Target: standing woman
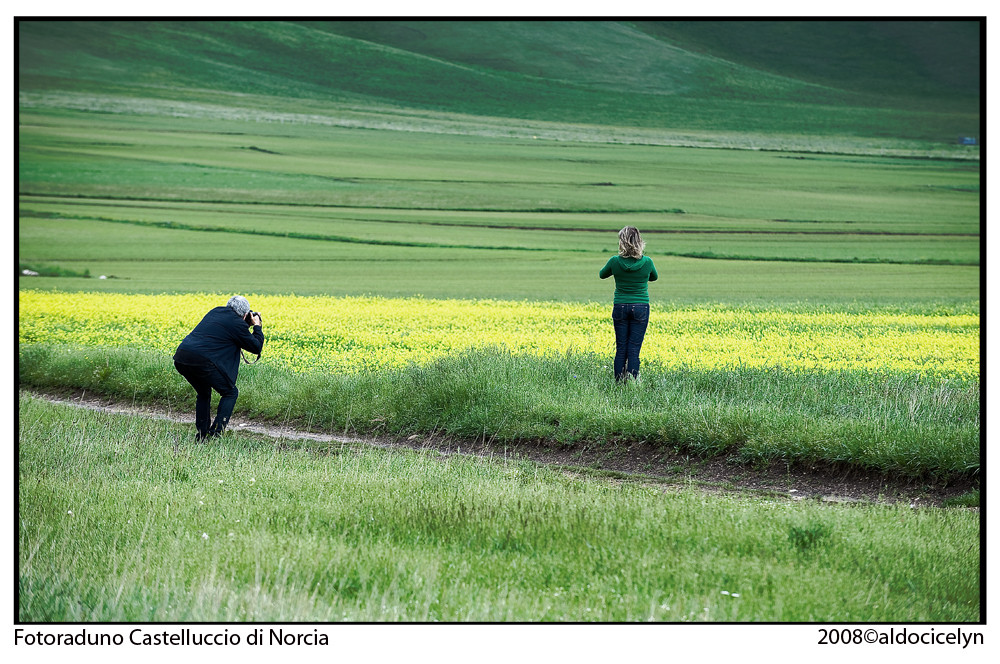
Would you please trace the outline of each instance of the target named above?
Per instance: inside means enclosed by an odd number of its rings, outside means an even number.
[[[626,226],[619,233],[619,255],[612,257],[600,271],[599,275],[602,280],[614,275],[616,285],[612,314],[616,340],[616,353],[614,361],[614,373],[616,381],[623,382],[629,377],[638,380],[640,363],[639,356],[649,318],[649,299],[647,283],[659,279],[651,258],[644,256],[645,243],[636,227]]]

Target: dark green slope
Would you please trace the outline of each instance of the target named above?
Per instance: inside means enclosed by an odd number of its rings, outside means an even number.
[[[978,129],[977,95],[966,80],[947,76],[948,71],[968,72],[979,64],[971,49],[936,45],[929,53],[950,58],[935,69],[905,66],[917,33],[904,27],[865,23],[852,33],[839,24],[750,22],[741,27],[724,22],[632,23],[609,21],[400,22],[176,21],[64,22],[18,22],[18,78],[21,92],[57,91],[210,100],[214,92],[251,94],[272,99],[274,110],[294,111],[297,99],[524,119],[684,130],[889,137],[944,141]],[[786,47],[748,47],[765,39],[771,44],[784,33]],[[940,41],[951,43],[957,34],[953,26],[940,31]],[[923,44],[934,42],[934,29],[923,26]],[[899,30],[898,38],[873,38]],[[880,84],[886,77],[896,81],[895,87]]]
[[[978,103],[980,91],[980,26],[977,21],[683,21],[639,23],[637,27],[651,35],[681,46],[693,52],[708,53],[764,71],[845,90],[899,97],[910,100],[919,97],[959,108]]]
[[[979,23],[969,21],[722,21],[622,22],[618,21],[376,22],[313,23],[309,26],[463,64],[620,91],[689,95],[759,96],[763,89],[776,96],[794,96],[845,102],[852,92],[883,98],[897,96],[910,100],[920,95],[956,105],[979,97]],[[724,93],[717,83],[726,81]]]
[[[246,92],[335,99],[346,93],[441,108],[459,105],[488,108],[510,97],[522,108],[553,102],[557,97],[620,94],[703,97],[719,94],[719,81],[726,81],[724,96],[737,97],[757,96],[764,90],[776,99],[800,95],[804,89],[813,87],[679,49],[617,22],[447,22],[384,22],[198,22],[24,23],[20,29],[19,72],[31,82],[36,76],[74,78],[94,84],[199,86]]]
[[[720,80],[728,80],[726,95],[742,97],[765,88],[776,98],[787,98],[814,86],[741,67],[737,64],[685,50],[647,34],[627,23],[602,21],[441,21],[407,22],[380,21],[376,22],[325,22],[307,24],[314,30],[353,37],[363,41],[462,65],[477,71],[517,76],[527,80],[543,80],[551,84],[615,93],[689,97],[706,97],[717,91],[714,84]],[[821,90],[811,89],[810,94],[823,94]]]

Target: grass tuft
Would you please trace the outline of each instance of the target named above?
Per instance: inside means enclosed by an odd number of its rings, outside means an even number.
[[[641,384],[615,385],[607,358],[584,353],[523,356],[496,347],[452,354],[423,365],[414,364],[398,369],[363,370],[355,374],[297,373],[263,363],[242,368],[237,415],[329,431],[401,437],[417,434],[511,445],[571,446],[617,448],[641,442],[703,456],[734,453],[750,465],[777,461],[815,463],[940,479],[972,475],[979,471],[979,381],[934,379],[902,374],[855,371],[804,372],[750,368],[719,370],[670,369],[644,363]],[[80,391],[134,403],[163,404],[174,410],[193,410],[194,393],[164,354],[133,349],[74,348],[36,344],[19,348],[19,385],[47,391]]]
[[[236,431],[211,444],[195,444],[189,428],[168,421],[76,409],[21,395],[19,402],[18,619],[25,622],[548,621],[942,622],[979,620],[979,514],[966,510],[914,510],[904,506],[834,505],[668,491],[646,484],[576,476],[520,460],[484,459],[346,446],[331,451]]]

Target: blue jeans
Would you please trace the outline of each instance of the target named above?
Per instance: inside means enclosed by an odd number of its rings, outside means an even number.
[[[616,353],[614,361],[614,374],[616,380],[623,381],[630,376],[638,379],[640,363],[639,356],[645,333],[648,325],[649,313],[649,303],[631,303],[629,304],[614,304],[612,312],[612,318],[614,325],[616,341]]]

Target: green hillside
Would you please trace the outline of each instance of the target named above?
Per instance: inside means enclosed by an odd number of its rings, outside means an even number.
[[[26,103],[60,105],[53,93],[217,103],[279,112],[326,112],[346,106],[404,113],[419,112],[655,130],[856,137],[953,143],[958,136],[979,133],[979,25],[974,22],[710,22],[532,21],[300,22],[160,21],[74,22],[18,22],[18,83],[23,107]]]
[[[656,36],[676,43],[691,51],[707,53],[763,71],[844,90],[892,95],[916,102],[918,97],[927,105],[939,104],[944,108],[973,110],[979,99],[980,73],[980,24],[970,21],[672,21],[640,24],[640,28]]]

